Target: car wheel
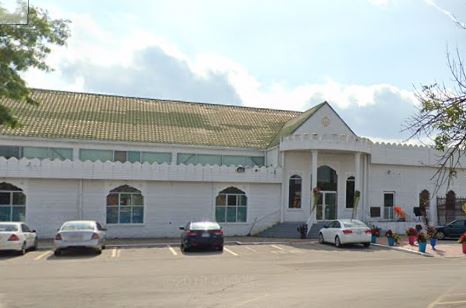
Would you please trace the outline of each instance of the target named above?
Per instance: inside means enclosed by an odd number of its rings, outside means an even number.
[[[23,242],[22,247],[21,245],[21,250],[18,251],[19,255],[25,255],[27,250],[26,246],[26,242]]]
[[[102,246],[101,248],[97,248],[95,252],[96,252],[97,255],[100,255],[102,252]]]
[[[440,231],[439,230],[436,234],[437,239],[441,240],[445,238],[446,237],[444,232]]]
[[[335,246],[339,248],[343,247],[342,246],[339,236],[336,236],[335,239]]]
[[[224,249],[223,246],[221,246],[217,249],[221,252],[223,252]]]
[[[36,238],[34,242],[34,244],[32,248],[30,248],[34,251],[38,249],[38,239]]]
[[[62,251],[58,249],[57,248],[54,252],[54,256],[61,256],[62,255]]]
[[[363,243],[364,247],[368,248],[369,246],[370,248],[370,243]]]
[[[103,245],[102,248],[102,250],[106,249],[106,245]]]
[[[325,243],[324,238],[322,233],[319,233],[319,239],[318,239],[320,244],[324,244]]]

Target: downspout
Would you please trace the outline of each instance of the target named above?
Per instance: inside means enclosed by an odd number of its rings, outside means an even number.
[[[78,185],[77,205],[78,218],[81,219],[83,219],[83,181],[84,180],[80,179]]]
[[[281,153],[281,160],[280,164],[282,168],[282,174],[281,193],[281,197],[282,203],[280,207],[280,222],[283,223],[284,221],[284,216],[285,196],[285,181],[286,177],[285,162],[285,153],[283,150]]]

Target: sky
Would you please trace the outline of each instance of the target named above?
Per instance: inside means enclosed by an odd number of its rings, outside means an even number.
[[[466,0],[239,0],[232,1],[214,0],[137,0],[30,0],[30,4],[47,9],[52,17],[70,19],[71,35],[66,46],[53,49],[47,61],[55,70],[51,74],[33,70],[23,75],[30,87],[202,102],[303,111],[322,101],[328,101],[353,130],[359,135],[369,137],[374,140],[401,141],[408,137],[408,132],[402,130],[407,119],[415,114],[418,103],[414,94],[416,88],[437,82],[452,86],[452,78],[447,65],[446,51],[454,52],[456,48],[466,59],[466,31],[457,24],[466,21]]]

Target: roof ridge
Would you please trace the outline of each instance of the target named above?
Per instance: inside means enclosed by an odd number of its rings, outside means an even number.
[[[172,102],[182,104],[192,104],[212,106],[221,107],[226,107],[243,109],[247,109],[264,111],[274,111],[292,113],[296,114],[297,116],[304,113],[305,111],[286,110],[282,109],[277,109],[258,107],[243,106],[231,104],[211,103],[193,101],[189,101],[169,99],[164,99],[144,97],[131,96],[127,96],[115,94],[99,93],[90,92],[70,91],[50,89],[34,88],[30,88],[34,91],[51,92],[60,93],[81,94],[97,96],[112,97],[118,98],[137,99],[142,100],[151,101]]]

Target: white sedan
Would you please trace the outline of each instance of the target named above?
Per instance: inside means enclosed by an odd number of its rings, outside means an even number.
[[[358,220],[354,219],[338,219],[330,222],[323,227],[319,232],[319,242],[323,244],[324,243],[334,243],[336,247],[340,247],[345,244],[362,244],[366,247],[370,247],[371,237],[371,232],[369,228],[362,222]]]
[[[36,250],[38,246],[38,239],[35,230],[31,230],[26,224],[18,222],[0,222],[0,251],[5,250],[9,250],[16,251],[23,256],[28,249]]]
[[[94,250],[98,255],[105,248],[106,234],[106,229],[99,222],[93,221],[68,221],[63,224],[56,234],[54,241],[55,250],[54,252],[55,256],[61,255],[63,251],[72,248],[89,248]]]

